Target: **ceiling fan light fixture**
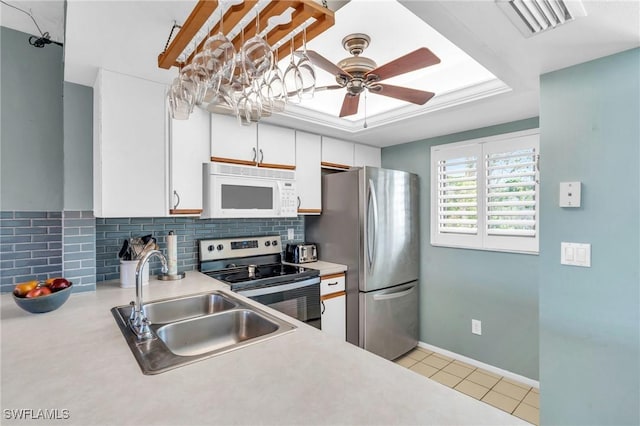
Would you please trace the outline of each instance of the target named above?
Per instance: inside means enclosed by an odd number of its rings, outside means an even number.
[[[541,33],[572,21],[581,16],[586,16],[586,11],[581,0],[496,0],[497,4],[510,20],[526,38]]]

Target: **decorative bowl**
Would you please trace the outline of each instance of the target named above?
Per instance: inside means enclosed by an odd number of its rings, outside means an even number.
[[[52,293],[48,295],[31,298],[24,298],[18,297],[14,294],[12,294],[14,300],[20,308],[31,313],[46,313],[57,309],[65,303],[69,297],[72,291],[72,284],[66,288]]]

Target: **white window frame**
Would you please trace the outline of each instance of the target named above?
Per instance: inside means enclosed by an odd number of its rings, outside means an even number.
[[[436,146],[431,146],[431,244],[437,246],[531,254],[539,254],[539,219],[540,213],[539,204],[540,196],[539,173],[537,162],[539,158],[539,128],[505,134]],[[535,153],[535,207],[535,236],[490,235],[488,231],[487,218],[488,209],[487,178],[487,155],[502,152],[515,151],[527,148],[533,148]],[[456,159],[463,157],[476,157],[477,233],[472,234],[440,232],[439,179],[439,164],[441,160]]]

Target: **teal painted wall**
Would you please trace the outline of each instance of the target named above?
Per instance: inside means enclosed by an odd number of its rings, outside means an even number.
[[[42,48],[34,48],[28,44],[29,34],[2,27],[0,31],[1,78],[0,159],[0,201],[2,210],[45,211],[63,210],[63,66],[62,47],[52,44]]]
[[[430,146],[438,145],[534,128],[538,128],[538,118],[519,121],[385,148],[382,151],[382,166],[388,168],[409,171],[420,175],[421,250],[420,341],[431,344],[533,379],[538,379],[538,256],[437,247],[430,246]],[[472,335],[471,330],[471,319],[482,320],[482,336]]]
[[[63,88],[64,94],[64,210],[88,211],[93,210],[93,88],[68,82],[64,82]]]
[[[635,49],[541,76],[541,192],[540,312],[540,351],[541,423],[571,425],[640,425],[640,177],[638,165],[640,158],[640,49]],[[592,267],[586,268],[560,265],[560,241],[592,243]],[[573,209],[558,208],[558,184],[563,181],[582,181],[582,207]]]

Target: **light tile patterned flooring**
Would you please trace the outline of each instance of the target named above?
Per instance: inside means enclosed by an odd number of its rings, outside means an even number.
[[[410,352],[394,361],[394,362],[415,372],[484,402],[533,424],[539,425],[539,389],[500,376],[490,372],[456,360],[441,354],[418,347]]]

